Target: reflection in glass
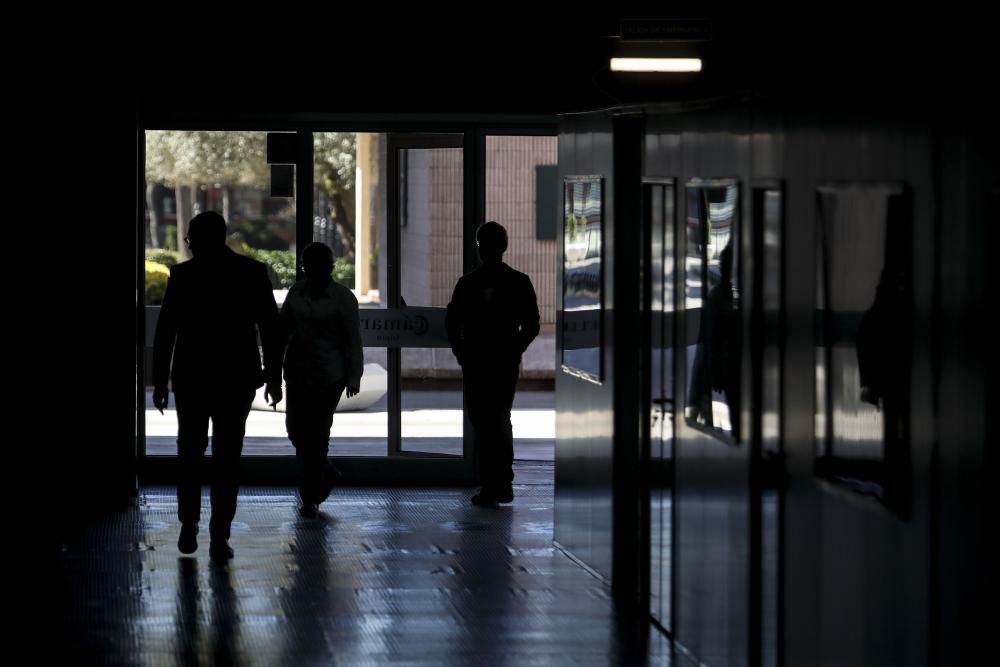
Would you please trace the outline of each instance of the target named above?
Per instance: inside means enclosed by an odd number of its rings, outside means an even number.
[[[602,180],[598,177],[572,177],[567,179],[564,188],[564,263],[563,286],[563,366],[568,371],[595,381],[601,380],[602,241]]]
[[[689,335],[697,330],[697,338],[692,342],[689,337],[687,354],[688,388],[685,413],[688,423],[709,428],[738,439],[741,336],[739,306],[738,236],[737,231],[738,190],[735,182],[716,185],[688,185],[687,190],[685,304]]]
[[[818,474],[892,503],[900,499],[907,478],[908,455],[906,446],[910,329],[909,202],[904,187],[891,184],[832,186],[821,188],[817,196],[818,229],[817,240],[817,398],[816,421]]]

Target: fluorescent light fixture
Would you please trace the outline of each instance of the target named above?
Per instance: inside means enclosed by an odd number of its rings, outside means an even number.
[[[700,58],[611,58],[610,65],[611,71],[630,72],[700,72],[702,68],[702,62]]]

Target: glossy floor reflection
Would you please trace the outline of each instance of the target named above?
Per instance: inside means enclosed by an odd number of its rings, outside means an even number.
[[[290,488],[244,488],[231,537],[237,556],[227,567],[212,565],[208,559],[207,514],[203,517],[199,551],[192,557],[181,557],[176,547],[178,526],[173,488],[144,488],[137,507],[95,523],[64,548],[61,578],[65,584],[64,637],[58,637],[58,646],[71,652],[76,663],[127,664],[207,664],[480,665],[639,664],[645,662],[666,664],[667,646],[655,635],[647,648],[636,649],[618,628],[633,629],[614,613],[607,588],[552,546],[552,465],[518,465],[514,505],[493,511],[468,505],[469,489],[340,488],[323,507],[322,519],[299,519],[295,495]]]

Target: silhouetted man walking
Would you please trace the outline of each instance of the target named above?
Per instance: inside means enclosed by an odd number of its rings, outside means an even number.
[[[208,419],[213,423],[211,482],[210,556],[216,560],[226,560],[234,555],[228,541],[237,503],[239,465],[247,416],[257,388],[267,382],[267,395],[275,404],[281,400],[280,370],[283,343],[277,309],[265,265],[235,253],[226,246],[226,222],[217,212],[205,212],[191,219],[187,241],[194,258],[172,268],[159,317],[154,344],[154,405],[162,412],[168,401],[168,376],[172,381],[178,420],[178,456],[180,463],[180,481],[178,485],[178,513],[182,526],[177,548],[184,554],[195,552],[200,515],[202,462],[208,444]],[[263,370],[258,345],[258,329],[263,349]]]
[[[529,278],[502,262],[508,243],[506,231],[500,224],[490,221],[481,226],[476,235],[480,266],[459,279],[447,309],[446,325],[452,349],[464,372],[465,403],[474,431],[481,489],[472,499],[473,505],[490,506],[513,501],[513,442],[511,412],[522,354],[539,332],[539,315],[536,296]]]

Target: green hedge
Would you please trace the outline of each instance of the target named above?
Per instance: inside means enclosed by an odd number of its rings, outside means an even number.
[[[145,260],[145,301],[146,305],[158,305],[162,304],[170,272],[169,268],[161,263]]]
[[[180,254],[176,251],[164,249],[145,248],[145,260],[157,263],[165,266],[169,268],[174,266],[181,261]]]
[[[244,243],[242,249],[246,256],[261,262],[268,266],[273,289],[288,289],[293,285],[296,279],[295,264],[295,256],[293,252],[280,250],[262,250],[256,249]]]
[[[350,289],[354,289],[355,285],[355,265],[352,259],[344,257],[336,258],[333,272],[333,276],[336,281]]]

